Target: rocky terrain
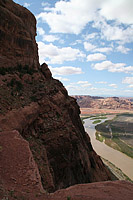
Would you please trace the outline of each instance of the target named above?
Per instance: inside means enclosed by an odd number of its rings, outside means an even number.
[[[63,191],[50,195],[47,193],[76,184],[111,180],[111,174],[105,166],[100,158],[93,150],[89,137],[84,130],[82,123],[79,116],[80,111],[75,99],[69,96],[62,83],[57,80],[53,79],[51,73],[48,68],[47,64],[39,65],[37,47],[35,39],[36,31],[36,21],[33,15],[25,8],[15,3],[11,0],[0,0],[0,54],[0,197],[2,200],[13,199],[39,200],[52,199],[68,199],[69,190],[73,193],[77,190],[78,196],[73,195],[72,199],[81,199],[79,193],[86,195],[92,186],[76,186],[76,190],[70,189],[66,189],[66,193]],[[108,195],[110,196],[111,191],[115,187],[115,183],[108,183],[113,184],[112,188],[102,182],[97,188],[104,187],[101,185],[106,185],[108,189]],[[125,183],[127,189],[122,192],[128,192],[128,196],[131,196],[131,183]],[[118,186],[124,183],[118,182]],[[107,192],[103,190],[103,195]],[[84,199],[90,198],[86,196]],[[82,187],[84,188],[82,193]]]
[[[66,189],[67,190],[60,190],[49,196],[53,197],[52,200],[68,200],[66,199],[75,200],[104,200],[102,199],[108,200],[112,200],[116,199],[119,200],[123,200],[127,199],[128,200],[132,200],[132,193],[133,195],[132,189],[132,185],[133,184],[129,183],[126,185],[127,182],[125,181],[119,181],[113,182],[107,181],[109,182],[103,182],[87,184],[83,184],[72,186],[71,187]]]
[[[123,110],[133,110],[133,105],[132,98],[127,98],[111,97],[107,97],[107,98],[91,96],[84,96],[82,95],[80,96],[77,95],[72,97],[76,98],[78,104],[81,108],[85,108],[102,109],[106,109]]]

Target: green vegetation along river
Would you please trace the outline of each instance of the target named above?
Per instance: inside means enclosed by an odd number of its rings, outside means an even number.
[[[93,122],[89,117],[88,119],[84,119],[84,126],[86,131],[89,135],[90,136],[92,145],[97,154],[104,158],[108,160],[112,163],[117,167],[121,169],[132,181],[133,179],[133,159],[127,156],[121,152],[118,151],[108,146],[104,142],[101,142],[97,140],[95,135],[96,131],[95,128],[95,124],[93,124]],[[102,119],[100,123],[102,123],[106,120],[110,120],[114,118],[116,116],[112,115],[110,115],[106,117],[108,118],[106,119]]]
[[[132,158],[133,158],[133,114],[131,113],[123,113],[121,114],[117,114],[115,118],[111,120],[108,120],[101,124],[99,124],[95,127],[97,131],[96,134],[96,139],[97,139],[102,142],[104,139],[104,143],[111,147],[124,153]]]

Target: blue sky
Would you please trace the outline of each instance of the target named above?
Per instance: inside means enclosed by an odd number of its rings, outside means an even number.
[[[26,7],[36,16],[37,22],[37,35],[36,40],[38,44],[40,65],[45,61],[49,66],[54,78],[59,79],[67,89],[70,95],[85,95],[108,96],[126,96],[133,97],[133,0],[61,0],[16,0],[14,1]]]

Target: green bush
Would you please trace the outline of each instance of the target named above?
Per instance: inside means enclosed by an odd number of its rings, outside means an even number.
[[[95,122],[94,120],[92,124],[96,124],[101,122],[101,120],[95,120]]]

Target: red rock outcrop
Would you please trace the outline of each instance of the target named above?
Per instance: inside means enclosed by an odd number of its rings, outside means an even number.
[[[122,110],[133,110],[133,104],[132,99],[128,98],[126,100],[126,98],[110,97],[106,98],[100,97],[87,96],[81,95],[82,96],[78,95],[74,95],[76,96],[72,96],[77,100],[78,105],[82,108],[86,108],[103,109],[108,109],[119,110],[117,109]]]
[[[43,63],[42,68],[39,66],[37,48],[35,40],[36,30],[36,22],[33,15],[26,9],[16,4],[11,0],[0,0],[0,5],[1,23],[0,28],[1,32],[0,45],[0,56],[1,60],[0,65],[0,130],[0,153],[3,157],[0,160],[1,192],[6,191],[10,192],[11,200],[13,195],[10,190],[13,186],[17,192],[25,190],[25,184],[28,184],[29,199],[41,199],[41,197],[32,197],[32,195],[37,195],[38,191],[42,190],[42,187],[48,191],[54,191],[58,189],[63,188],[79,183],[84,183],[111,180],[110,173],[104,165],[99,156],[93,150],[88,134],[86,134],[79,116],[80,111],[75,99],[68,96],[67,92],[63,85],[58,81],[53,79],[47,65]],[[9,177],[16,177],[11,181]],[[6,164],[4,172],[1,172]],[[33,194],[29,193],[32,189]],[[5,156],[8,159],[4,160]]]
[[[33,189],[35,193],[37,193],[44,192],[41,181],[41,179],[38,168],[34,160],[33,156],[29,147],[29,143],[25,140],[22,137],[18,132],[14,130],[15,131],[4,132],[0,132],[0,179],[2,182],[2,186],[8,191],[13,191],[25,194],[28,193],[32,193]]]
[[[60,190],[55,192],[54,194],[49,195],[50,199],[51,200],[64,200],[68,199],[73,200],[116,200],[114,199],[121,200],[132,200],[133,192],[133,184],[129,182],[125,181],[112,181],[114,182],[107,181],[109,182],[104,182],[85,184],[81,184],[69,187],[70,188]]]
[[[9,0],[1,0],[0,3],[0,46],[2,46],[2,48],[0,48],[0,64],[4,67],[14,67],[19,64],[24,65],[29,65],[36,68],[39,64],[38,59],[37,46],[35,41],[36,31],[36,22],[35,18],[32,13],[31,13],[25,8]]]

